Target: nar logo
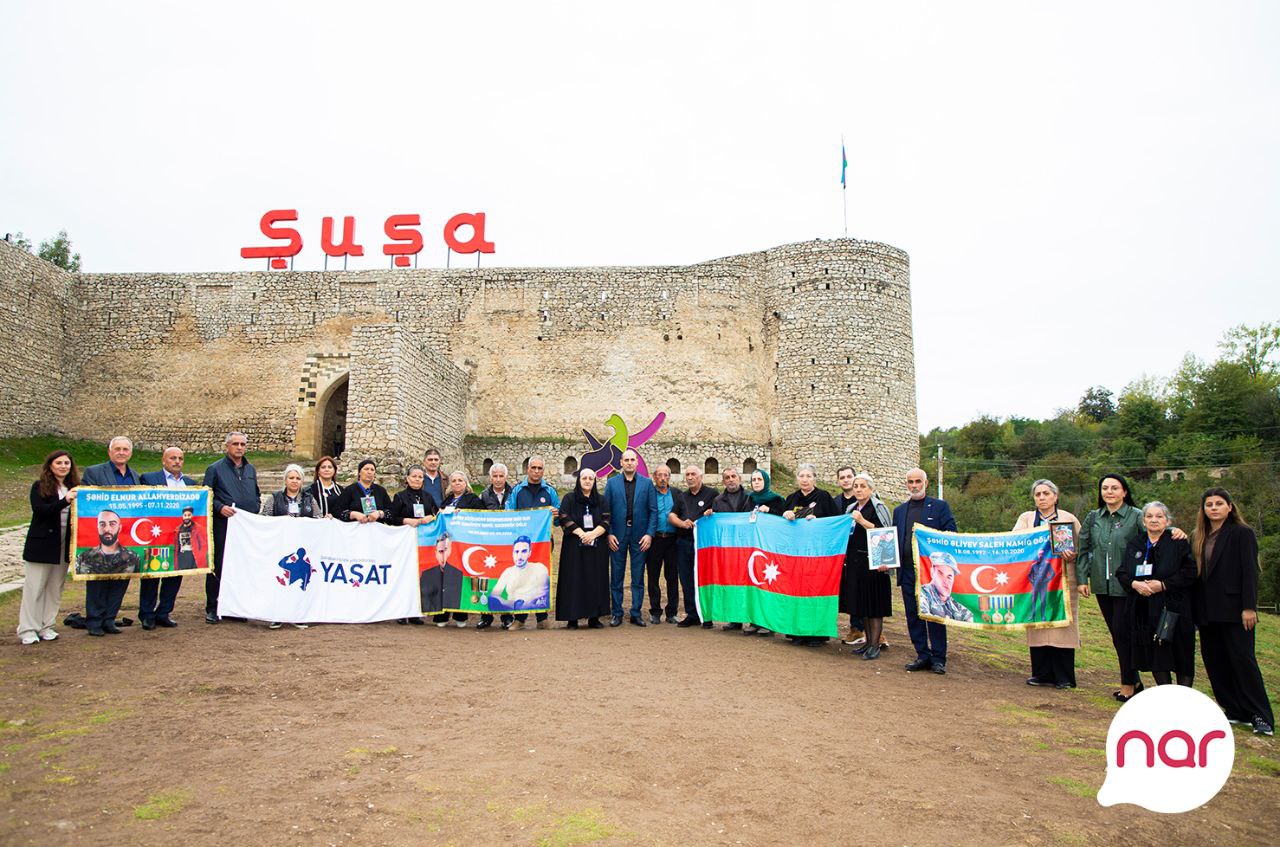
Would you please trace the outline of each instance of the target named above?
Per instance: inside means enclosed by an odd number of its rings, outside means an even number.
[[[1212,799],[1222,788],[1230,774],[1234,761],[1234,739],[1224,713],[1210,698],[1193,689],[1171,684],[1145,690],[1124,704],[1113,719],[1106,739],[1107,775],[1097,799],[1103,807],[1127,802],[1156,812],[1177,813],[1193,810]]]

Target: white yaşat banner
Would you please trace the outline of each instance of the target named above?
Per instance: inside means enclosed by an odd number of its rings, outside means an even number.
[[[420,600],[417,532],[412,528],[309,518],[269,517],[239,512],[229,520],[218,606],[219,615],[288,623],[364,623],[420,616]]]

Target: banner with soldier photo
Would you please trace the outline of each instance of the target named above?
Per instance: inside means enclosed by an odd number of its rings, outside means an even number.
[[[212,564],[211,490],[203,487],[172,488],[158,487],[90,487],[79,487],[71,508],[71,547],[74,580],[87,580],[160,577],[208,572]]]
[[[1065,627],[1071,624],[1071,613],[1062,559],[1052,549],[1049,526],[1018,532],[967,534],[936,531],[917,524],[914,528],[913,549],[918,574],[917,597],[920,618],[960,627],[1011,630]]]
[[[418,526],[418,550],[422,612],[427,615],[444,612],[515,614],[551,611],[551,509],[540,508],[510,511],[462,510],[440,514],[437,520]]]

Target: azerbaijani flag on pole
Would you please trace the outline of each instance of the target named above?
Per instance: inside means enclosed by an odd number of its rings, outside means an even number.
[[[1049,526],[1014,532],[967,534],[936,531],[917,524],[914,528],[913,548],[919,576],[917,591],[920,617],[957,627],[1014,630],[1063,627],[1071,625],[1071,610],[1062,559],[1052,551]]]
[[[745,513],[716,513],[695,523],[695,575],[698,611],[701,620],[752,623],[777,632],[801,636],[836,636],[839,587],[852,520],[850,515],[822,519],[789,521],[774,515]]]
[[[841,151],[842,160],[841,181],[842,189],[847,189],[846,175],[847,169],[847,158],[844,141],[842,136]]]

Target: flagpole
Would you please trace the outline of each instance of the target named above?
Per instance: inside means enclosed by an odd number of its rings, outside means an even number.
[[[841,143],[842,161],[841,183],[842,187],[843,223],[843,233],[845,238],[848,238],[847,221],[847,180],[846,176],[847,166],[847,157],[845,151],[845,146],[844,137],[842,133]]]

